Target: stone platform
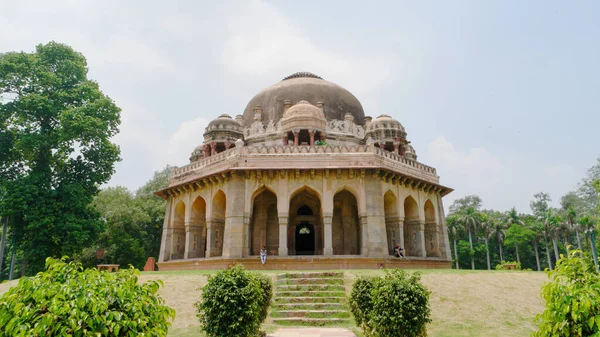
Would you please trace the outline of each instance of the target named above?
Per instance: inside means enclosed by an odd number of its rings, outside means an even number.
[[[268,256],[266,264],[262,265],[259,256],[254,257],[240,258],[235,259],[218,257],[181,260],[176,260],[164,262],[158,262],[159,271],[182,270],[215,270],[224,269],[239,263],[243,264],[246,269],[253,270],[328,270],[351,269],[373,269],[390,268],[413,269],[451,269],[451,261],[435,258],[425,258],[409,257],[401,259],[390,257],[375,257],[347,256],[339,255],[334,257],[316,256],[290,256],[286,257]]]

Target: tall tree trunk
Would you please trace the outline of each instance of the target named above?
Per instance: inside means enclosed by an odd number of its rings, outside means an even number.
[[[6,235],[8,224],[8,216],[4,217],[1,240],[0,241],[0,279],[2,272],[3,268],[2,268],[4,261],[4,252],[6,240]]]
[[[501,262],[504,261],[503,254],[503,249],[502,245],[503,245],[499,234],[497,234],[497,238],[499,250],[500,258]]]
[[[472,255],[473,251],[473,247],[471,231],[470,226],[468,230],[468,231],[470,247],[470,250],[472,270],[475,270],[474,261],[474,256]]]
[[[537,236],[534,240],[534,248],[536,257],[537,269],[539,271],[541,271],[540,264],[539,254],[538,247],[538,239]]]
[[[13,280],[13,276],[15,261],[15,253],[16,239],[13,239],[12,253],[10,254],[12,255],[11,260],[9,275],[9,280]]]
[[[517,262],[520,263],[520,259],[519,255],[518,246],[519,245],[515,244],[516,256]]]
[[[544,237],[544,240],[546,252],[548,265],[549,269],[552,270],[552,264],[547,239],[548,238]]]
[[[558,261],[560,258],[557,243],[556,237],[554,235],[552,239],[553,245],[555,256],[556,261]]]
[[[489,252],[489,248],[488,241],[487,237],[483,240],[485,240],[486,249],[486,253],[487,263],[488,270],[491,270],[490,256]]]
[[[582,245],[579,231],[577,229],[576,231],[575,230],[576,234],[576,235],[578,247],[578,248],[581,252],[583,249],[582,250]]]
[[[457,271],[459,268],[460,270],[459,266],[459,263],[457,251],[457,242],[455,237],[454,240],[454,245],[455,261]]]

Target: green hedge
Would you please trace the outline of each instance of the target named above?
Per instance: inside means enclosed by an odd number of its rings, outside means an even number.
[[[100,272],[95,269],[83,269],[80,263],[48,258],[46,262],[47,270],[29,278],[22,278],[16,286],[12,288],[0,298],[0,336],[166,336],[171,322],[175,316],[175,311],[164,304],[164,300],[156,294],[163,282],[154,280],[143,284],[138,283],[138,269],[123,269],[116,273]]]
[[[228,337],[232,336],[247,337],[258,335],[261,323],[266,319],[271,301],[273,285],[271,279],[265,276],[245,270],[240,264],[229,269],[221,271],[214,276],[209,276],[208,283],[202,289],[202,300],[196,303],[197,313],[201,327],[209,337]]]
[[[415,337],[426,336],[426,324],[430,322],[429,291],[420,283],[420,277],[418,273],[409,274],[401,270],[397,269],[392,271],[387,271],[383,277],[359,277],[353,284],[349,300],[350,309],[358,326],[362,328],[366,337]]]

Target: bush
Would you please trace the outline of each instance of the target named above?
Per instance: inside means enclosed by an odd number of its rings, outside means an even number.
[[[349,305],[357,324],[363,329],[365,336],[382,337],[402,336],[411,337],[426,336],[426,324],[430,322],[430,310],[428,302],[429,298],[429,291],[420,283],[420,277],[418,273],[409,274],[397,269],[392,271],[387,271],[383,277],[361,277],[354,282],[349,301]]]
[[[504,266],[514,264],[517,271],[518,270],[522,270],[521,263],[513,261],[501,261],[500,263],[495,266],[495,270],[505,270]]]
[[[156,294],[162,283],[161,281],[150,281],[144,284],[138,284],[138,269],[123,269],[116,273],[100,272],[95,269],[83,269],[80,263],[48,258],[46,262],[46,271],[29,278],[22,278],[16,286],[12,288],[0,298],[0,336],[135,336],[143,334],[147,336],[166,336],[171,322],[175,316],[175,311],[164,304],[164,300]]]
[[[226,337],[233,336],[244,337],[255,336],[259,334],[260,324],[266,319],[272,295],[272,284],[270,280],[263,276],[247,271],[240,264],[229,269],[218,272],[215,276],[209,277],[207,285],[202,288],[202,300],[196,303],[197,313],[201,327],[209,337]]]
[[[561,255],[561,259],[557,262],[555,270],[546,271],[551,281],[542,286],[541,294],[546,303],[544,312],[536,316],[535,320],[539,328],[532,336],[595,336],[600,335],[600,276],[596,271],[594,264],[589,257],[584,257],[581,251],[573,249],[567,257]]]

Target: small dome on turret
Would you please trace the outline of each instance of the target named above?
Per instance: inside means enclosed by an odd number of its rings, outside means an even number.
[[[409,144],[406,144],[406,150],[405,155],[408,159],[417,160],[417,155],[415,150],[413,146]]]
[[[205,145],[201,144],[197,146],[192,153],[189,159],[191,163],[203,158],[204,156],[204,146]]]
[[[372,121],[366,124],[366,135],[370,136],[374,139],[379,141],[383,140],[387,140],[391,141],[397,138],[406,139],[406,133],[405,129],[400,122],[388,115],[382,114]]]
[[[232,140],[234,141],[240,138],[243,138],[243,128],[241,124],[237,121],[227,114],[222,114],[217,118],[211,121],[206,128],[204,134],[205,140]]]

